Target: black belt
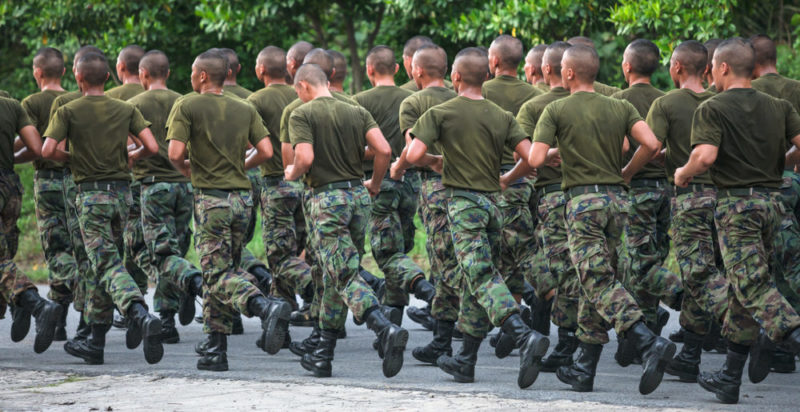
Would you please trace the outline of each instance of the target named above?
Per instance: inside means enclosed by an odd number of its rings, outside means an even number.
[[[769,194],[778,193],[780,189],[763,187],[755,186],[757,187],[733,188],[719,189],[717,192],[717,198],[740,197],[751,196],[755,194]]]
[[[109,180],[107,181],[103,181],[85,182],[77,183],[77,189],[82,192],[87,191],[101,190],[102,191],[111,191],[128,188],[130,186],[130,182],[126,181],[114,180]]]
[[[611,191],[618,191],[620,192],[624,190],[623,186],[619,185],[597,184],[593,185],[589,185],[575,186],[570,188],[565,191],[568,200],[576,196],[587,194],[598,193],[603,193]]]
[[[246,191],[246,189],[194,189],[201,194],[222,199],[227,199],[230,194],[235,191],[237,192],[242,191]]]
[[[360,179],[353,179],[351,180],[341,181],[330,183],[316,187],[312,188],[313,193],[316,194],[332,190],[341,189],[346,189],[358,187],[362,187],[364,185]]]
[[[442,175],[438,173],[431,170],[427,170],[421,169],[420,171],[419,169],[419,174],[422,179],[441,179]]]
[[[458,197],[463,197],[471,200],[477,203],[480,201],[479,196],[488,196],[494,194],[498,192],[486,192],[473,190],[454,188],[445,188],[445,195],[447,198]]]
[[[633,179],[630,184],[630,187],[642,188],[643,187],[658,187],[656,188],[667,187],[668,183],[666,178],[658,178],[654,179],[646,178],[640,179]]]
[[[282,176],[263,176],[262,178],[265,184],[270,185],[276,184],[275,185],[279,184],[284,180],[284,176],[280,175]]]
[[[561,183],[557,183],[555,184],[551,184],[543,186],[544,187],[537,188],[537,191],[541,197],[542,196],[555,192],[563,192]]]
[[[68,169],[43,169],[35,171],[35,178],[40,179],[61,179],[70,173]]]
[[[712,184],[701,184],[689,184],[686,188],[675,186],[674,189],[674,193],[676,196],[686,194],[688,193],[701,192],[709,190],[716,190],[716,186]]]

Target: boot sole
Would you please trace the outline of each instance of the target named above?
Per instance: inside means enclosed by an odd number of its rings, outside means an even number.
[[[593,392],[593,377],[589,384],[583,384],[570,382],[566,377],[563,377],[561,373],[556,369],[556,378],[563,383],[570,385],[573,391],[578,392]],[[564,366],[569,368],[569,365]]]
[[[332,377],[332,371],[328,370],[318,369],[311,364],[306,363],[304,358],[301,362],[301,366],[306,370],[312,372],[315,377],[322,378]]]
[[[721,402],[725,404],[738,404],[738,397],[735,398],[720,391],[716,388],[712,386],[707,384],[703,379],[698,379],[697,382],[702,388],[710,392],[715,394],[716,398]]]
[[[474,383],[474,375],[464,375],[459,371],[455,369],[450,369],[446,363],[440,363],[437,358],[436,365],[443,371],[449,375],[453,376],[455,382],[460,383]]]
[[[91,357],[75,350],[69,345],[69,341],[64,344],[64,350],[72,356],[82,359],[86,364],[93,365],[101,365],[104,363],[104,359],[101,358],[99,359]]]
[[[541,359],[546,353],[549,347],[549,337],[541,336],[531,343],[532,347],[525,351],[521,351],[520,368],[517,384],[520,388],[524,389],[532,385],[537,379],[541,366]]]
[[[22,341],[26,337],[30,330],[31,320],[31,314],[20,307],[16,307],[15,312],[20,310],[21,314],[18,319],[18,321],[12,322],[11,333],[11,338],[12,342],[18,342]]]
[[[125,336],[126,340],[126,347],[130,350],[136,349],[141,343],[143,338],[141,328],[137,325],[131,325],[127,327]]]
[[[271,355],[277,354],[282,347],[288,330],[291,311],[291,306],[284,302],[275,310],[269,315],[267,319],[262,320],[262,342],[264,342],[264,351]]]
[[[400,329],[394,334],[389,336],[389,342],[387,350],[384,354],[382,366],[383,373],[385,377],[390,378],[398,374],[403,365],[404,359],[404,351],[406,347],[409,336],[408,331],[404,329]]]
[[[660,337],[658,337],[654,345],[661,343],[666,343],[666,345],[660,354],[658,359],[652,367],[648,368],[651,365],[646,365],[640,381],[639,390],[641,394],[646,395],[652,393],[660,384],[663,379],[664,372],[667,365],[672,359],[676,351],[676,345],[672,342]]]
[[[146,330],[143,331],[143,350],[146,362],[149,364],[157,364],[162,358],[164,352],[160,334],[162,327],[161,320],[156,318],[149,321],[146,326]]]
[[[426,347],[418,347],[412,350],[412,357],[413,357],[420,362],[432,365],[436,365],[437,364],[436,360],[441,356],[444,355],[449,357],[452,356],[452,351],[446,352],[436,353],[433,358],[426,357],[425,353],[418,353],[424,351]]]
[[[185,326],[190,324],[194,318],[196,313],[195,296],[188,293],[187,292],[187,296],[181,304],[179,308],[178,314],[178,318],[181,325]]]
[[[58,321],[61,317],[63,313],[63,308],[61,305],[53,304],[48,304],[41,310],[46,311],[41,314],[43,321],[41,325],[37,324],[37,331],[34,344],[34,350],[37,354],[42,353],[48,349],[52,343]]]
[[[228,371],[229,369],[227,363],[225,364],[218,364],[206,366],[197,365],[197,369],[200,370],[219,372]]]

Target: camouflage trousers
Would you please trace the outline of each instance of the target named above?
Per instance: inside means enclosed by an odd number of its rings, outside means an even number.
[[[672,223],[674,248],[677,262],[680,269],[681,279],[686,292],[681,307],[680,324],[683,328],[700,335],[708,334],[712,321],[721,323],[727,309],[728,282],[724,274],[717,269],[715,255],[719,253],[714,224],[714,209],[716,202],[716,189],[710,188],[704,190],[678,194],[672,200],[673,218]]]
[[[503,217],[497,205],[498,195],[494,194],[447,188],[446,192],[449,197],[448,204],[448,216],[455,254],[462,274],[461,299],[458,327],[462,332],[483,339],[493,326],[501,326],[508,316],[519,312],[519,306],[504,281],[498,269],[500,262],[500,250],[502,246],[502,227]]]
[[[248,177],[251,183],[253,196],[252,198],[253,206],[248,221],[243,246],[241,266],[245,270],[250,271],[256,267],[267,267],[267,265],[256,257],[247,247],[247,246],[253,239],[258,218],[258,213],[260,206],[262,187],[262,180],[260,175],[260,171],[257,167],[247,171]]]
[[[305,186],[303,192],[303,209],[306,233],[306,261],[310,268],[313,295],[311,304],[309,310],[312,318],[319,319],[321,303],[324,291],[323,272],[320,260],[318,247],[316,243],[317,239],[314,235],[313,206],[314,195],[313,190],[309,187]],[[360,257],[363,250],[363,239],[361,245],[355,245],[359,248]]]
[[[761,328],[773,342],[781,342],[784,335],[800,325],[800,317],[776,288],[772,275],[778,262],[774,253],[774,244],[776,233],[780,226],[780,218],[777,209],[781,206],[779,193],[756,193],[745,196],[727,196],[721,189],[717,198],[715,218],[720,241],[721,251],[729,283],[728,294],[728,310],[724,321],[722,334],[734,343],[749,346],[755,342]]]
[[[304,188],[302,182],[296,181],[287,181],[279,177],[264,177],[261,194],[262,222],[262,234],[269,266],[272,272],[273,280],[271,288],[271,294],[284,299],[293,306],[293,310],[297,310],[297,304],[295,292],[298,284],[305,284],[310,281],[311,273],[311,268],[299,255],[303,248],[303,240],[305,236],[305,226],[302,209]]]
[[[800,312],[800,226],[797,215],[800,214],[800,175],[791,171],[785,171],[781,188],[781,202],[783,207],[779,209],[781,216],[780,229],[777,234],[775,248],[778,257],[779,269],[774,272],[776,286],[796,311]]]
[[[582,292],[579,301],[578,324],[577,337],[583,342],[593,344],[604,344],[609,341],[607,330],[613,327],[618,334],[624,333],[635,323],[644,319],[644,315],[631,295],[621,284],[617,276],[617,252],[626,223],[630,199],[621,187],[598,193],[579,194],[568,200],[565,210],[570,256],[578,274]]]
[[[406,306],[409,302],[409,293],[415,281],[426,276],[422,270],[406,253],[406,234],[409,223],[402,221],[410,219],[410,227],[414,226],[413,219],[417,206],[417,201],[411,185],[404,182],[384,179],[381,184],[381,191],[373,200],[369,216],[368,229],[370,236],[371,252],[378,266],[385,275],[386,287],[383,304],[391,306]],[[412,238],[410,242],[413,248],[413,229],[411,233]]]
[[[189,280],[194,276],[202,274],[200,270],[184,258],[190,246],[192,233],[191,227],[193,208],[193,197],[191,184],[178,182],[156,182],[142,184],[141,202],[143,235],[154,268],[152,281],[157,285],[153,299],[155,312],[177,312],[182,298],[188,287]]]
[[[83,238],[92,267],[91,275],[86,278],[86,306],[83,314],[89,324],[112,324],[114,305],[124,314],[133,303],[145,304],[143,294],[134,279],[125,268],[123,261],[124,242],[123,237],[131,202],[131,193],[127,185],[120,182],[115,187],[104,182],[97,182],[95,187],[89,188],[85,186],[79,189],[77,200],[79,211],[79,221]]]
[[[524,289],[524,281],[529,281],[538,293],[545,294],[555,288],[556,282],[546,273],[536,273],[534,269],[534,258],[537,252],[538,246],[535,236],[536,219],[531,213],[529,202],[532,195],[532,186],[526,179],[510,186],[499,196],[497,204],[502,216],[502,231],[499,270],[507,287],[519,302]]]
[[[241,260],[247,226],[251,215],[252,201],[252,192],[248,190],[228,191],[206,190],[194,188],[194,215],[196,235],[195,247],[200,261],[204,280],[203,305],[204,333],[218,332],[228,334],[232,332],[233,318],[237,312],[249,317],[254,316],[249,311],[247,305],[250,298],[263,295],[255,285],[255,278],[241,268]]]
[[[631,209],[628,213],[628,222],[625,228],[625,241],[623,257],[619,266],[622,283],[631,293],[644,313],[648,323],[656,323],[656,313],[660,300],[671,306],[677,306],[676,298],[682,290],[679,276],[662,266],[669,250],[670,194],[664,179],[664,186],[632,187],[629,192],[631,203]]]
[[[543,193],[539,198],[538,213],[539,223],[537,228],[541,251],[545,265],[538,271],[548,278],[558,281],[551,316],[553,323],[562,328],[570,330],[577,330],[578,326],[577,319],[581,287],[570,257],[567,227],[565,217],[566,198],[563,191],[558,190],[551,192]]]
[[[362,186],[346,189],[332,189],[314,193],[311,203],[311,212],[307,219],[313,220],[313,230],[310,234],[317,249],[320,265],[323,275],[324,290],[320,304],[319,325],[322,330],[339,330],[344,328],[348,307],[357,322],[363,322],[370,311],[379,305],[377,298],[372,290],[359,275],[362,248],[356,246],[364,243],[364,235],[366,231],[370,204],[370,197],[366,188]]]
[[[0,294],[4,301],[0,313],[5,312],[5,303],[14,303],[17,297],[23,292],[30,289],[36,290],[36,287],[24,273],[18,268],[13,260],[17,252],[19,235],[20,231],[16,225],[21,212],[23,188],[19,178],[16,174],[9,173],[0,175]]]
[[[67,221],[64,185],[64,177],[55,171],[53,176],[43,175],[52,171],[37,172],[34,181],[34,193],[37,227],[39,231],[42,247],[48,267],[50,290],[48,294],[49,299],[60,304],[70,304],[73,300],[73,294],[79,279],[78,265],[73,253],[72,242]]]
[[[64,178],[63,183],[64,196],[67,224],[72,244],[73,255],[78,266],[78,277],[74,294],[73,305],[76,311],[83,313],[86,303],[86,279],[92,278],[92,265],[87,253],[81,230],[78,211],[77,202],[78,191],[71,174],[67,174]]]
[[[130,186],[130,191],[132,200],[125,227],[124,239],[125,249],[125,266],[127,270],[136,282],[143,294],[147,292],[149,274],[153,272],[152,260],[144,240],[141,213],[141,182],[137,181],[133,181]]]
[[[448,197],[440,175],[429,173],[423,178],[420,192],[419,211],[420,217],[427,234],[426,249],[429,259],[431,280],[436,290],[431,306],[431,314],[435,319],[456,322],[459,315],[462,275],[458,266],[447,216],[447,209]]]
[[[410,207],[399,209],[400,221],[402,226],[404,243],[404,248],[403,253],[408,254],[414,249],[416,229],[415,220],[415,216],[419,210],[420,193],[422,185],[422,179],[419,170],[407,170],[404,176],[404,184],[407,190],[411,192],[407,201]]]

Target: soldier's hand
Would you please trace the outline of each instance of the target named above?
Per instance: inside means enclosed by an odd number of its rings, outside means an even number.
[[[401,169],[397,166],[399,166],[399,160],[398,160],[394,162],[393,162],[390,168],[390,177],[394,180],[399,180],[403,177],[405,173],[405,169]]]
[[[285,169],[285,180],[293,180],[293,176],[294,165],[287,165]]]
[[[375,182],[371,179],[370,179],[363,182],[364,185],[367,189],[370,195],[370,196],[375,197],[380,191],[380,186],[374,187],[375,186]]]
[[[691,176],[688,176],[684,174],[685,168],[683,167],[676,169],[674,177],[675,185],[679,187],[687,187],[690,182],[691,182],[692,178]]]
[[[500,183],[501,191],[505,191],[508,187],[508,182],[507,184],[506,180],[501,177],[499,183]]]
[[[537,178],[538,176],[538,169],[533,168],[529,173],[528,172],[527,178],[532,180]]]
[[[430,165],[430,168],[434,171],[440,174],[442,174],[443,170],[443,157],[439,156],[438,155],[435,162]]]
[[[631,169],[629,169],[626,167],[622,169],[622,176],[625,182],[629,184],[631,182],[633,175],[633,174],[628,171]]]
[[[559,153],[555,153],[551,155],[550,155],[547,160],[546,165],[552,167],[559,167],[561,164],[562,160]]]
[[[128,168],[131,169],[133,168],[134,164],[136,161],[135,155],[133,151],[129,151],[128,154],[127,158]]]

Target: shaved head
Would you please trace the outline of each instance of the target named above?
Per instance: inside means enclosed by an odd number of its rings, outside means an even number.
[[[307,53],[303,61],[303,64],[314,64],[318,66],[325,74],[327,79],[330,80],[332,73],[333,75],[334,64],[333,57],[329,54],[324,49],[316,48]]]
[[[684,67],[688,74],[696,76],[701,76],[704,72],[707,65],[708,58],[708,54],[704,45],[697,41],[693,40],[689,40],[683,42],[676,47],[672,55],[672,60],[679,62]]]
[[[471,47],[462,50],[458,53],[454,61],[452,71],[461,75],[461,81],[466,84],[472,86],[480,86],[486,81],[488,72],[488,57],[485,52],[475,47]]]
[[[755,51],[755,63],[759,66],[774,66],[777,62],[777,49],[774,41],[769,37],[763,34],[758,34],[749,38],[749,42]]]
[[[258,53],[256,64],[264,66],[268,76],[272,78],[283,78],[287,75],[286,62],[286,52],[282,49],[275,46],[267,46]]]
[[[649,40],[643,39],[637,39],[630,43],[626,48],[624,55],[627,61],[631,66],[632,71],[638,74],[646,76],[650,76],[658,69],[660,61],[660,52],[657,46]]]
[[[299,84],[301,82],[305,82],[314,87],[327,87],[328,78],[321,67],[312,63],[304,63],[298,70],[295,77],[295,84]]]
[[[63,54],[57,49],[49,47],[43,47],[38,50],[33,60],[33,67],[40,69],[44,78],[52,79],[61,77],[64,72],[64,61]]]
[[[126,72],[134,75],[138,75],[138,71],[139,65],[141,59],[145,53],[143,48],[137,45],[129,45],[121,50],[118,56],[118,61],[124,64]]]
[[[331,80],[332,83],[341,83],[345,80],[347,73],[347,63],[346,59],[344,55],[338,51],[331,49],[327,49],[327,53],[333,57],[334,65],[334,72],[333,76]]]
[[[706,49],[708,54],[708,58],[707,65],[709,68],[713,66],[712,61],[716,48],[722,43],[722,39],[715,39],[717,38],[708,40],[703,44]]]
[[[562,60],[566,50],[572,47],[569,43],[562,41],[557,41],[547,46],[542,58],[542,65],[550,65],[554,75],[560,76]]]
[[[395,68],[397,63],[395,59],[395,55],[393,50],[387,46],[383,45],[379,45],[370,50],[367,55],[366,60],[367,66],[371,66],[376,73],[383,75],[393,75],[395,72]]]
[[[425,74],[433,78],[444,79],[447,72],[447,56],[445,50],[436,45],[427,45],[417,50],[413,57],[413,66],[421,68]]]
[[[599,69],[599,56],[594,48],[581,45],[573,45],[564,52],[562,63],[563,68],[568,68],[573,70],[578,79],[585,83],[594,83]]]
[[[489,49],[490,53],[499,58],[499,65],[506,69],[513,69],[517,67],[522,60],[523,56],[523,46],[521,41],[515,37],[507,35],[500,35],[492,42]]]
[[[194,62],[194,65],[198,72],[205,72],[208,76],[210,81],[213,85],[221,87],[223,84],[229,70],[229,65],[225,55],[218,49],[211,49],[199,55],[198,55]]]
[[[287,59],[291,59],[298,63],[298,64],[302,63],[307,53],[314,48],[312,44],[306,41],[300,41],[291,46],[287,53]]]
[[[104,55],[91,52],[87,52],[79,59],[77,67],[77,72],[89,86],[102,86],[107,80],[109,72],[108,67],[108,63]]]
[[[229,48],[219,48],[219,51],[222,52],[227,60],[230,67],[235,67],[239,65],[241,65],[240,64],[237,53],[233,50]]]
[[[142,58],[139,65],[139,67],[147,71],[152,78],[159,79],[166,79],[169,72],[169,60],[165,53],[159,50],[153,50],[147,52]]]
[[[540,70],[543,63],[543,56],[548,46],[547,44],[540,44],[530,49],[525,59],[526,63]]]
[[[736,76],[751,78],[755,64],[755,52],[752,46],[742,38],[736,37],[724,41],[716,48],[713,60],[715,66],[725,63],[731,68],[732,73]]]
[[[422,35],[418,35],[411,38],[405,43],[403,51],[403,57],[413,57],[414,53],[419,49],[424,46],[435,44],[434,43],[431,38]]]
[[[73,68],[77,70],[77,65],[81,58],[85,55],[89,53],[94,53],[105,56],[105,54],[98,48],[94,46],[90,45],[85,45],[87,46],[83,46],[76,51],[73,62]]]
[[[596,48],[595,44],[593,40],[587,37],[583,36],[575,36],[566,41],[571,45],[576,46],[578,45],[592,48]]]

